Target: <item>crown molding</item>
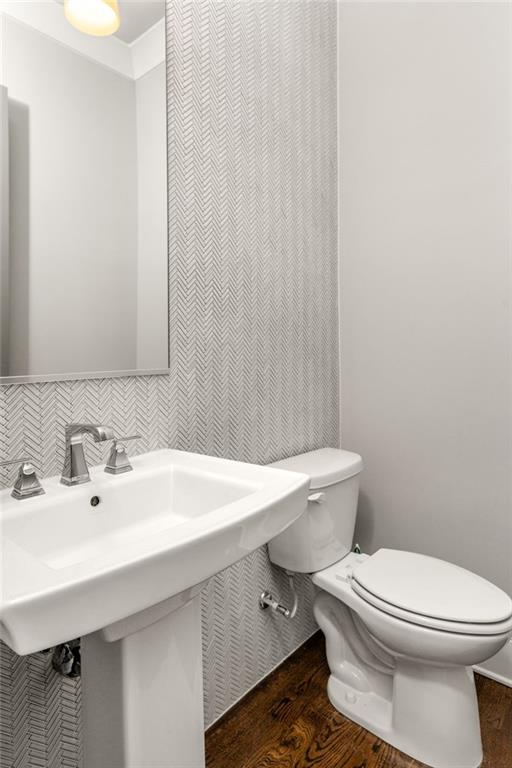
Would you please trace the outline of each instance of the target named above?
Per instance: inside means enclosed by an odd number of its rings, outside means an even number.
[[[133,75],[134,79],[138,79],[165,61],[165,20],[163,17],[155,24],[130,44],[132,59]]]

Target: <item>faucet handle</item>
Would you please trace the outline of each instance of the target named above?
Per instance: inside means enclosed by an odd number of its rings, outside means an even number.
[[[36,471],[29,457],[21,457],[14,459],[0,462],[0,466],[7,466],[15,464],[20,464],[19,468],[18,475],[15,481],[11,495],[14,499],[21,500],[37,496],[45,493],[37,476]]]
[[[127,435],[129,436],[118,437],[114,438],[112,447],[104,471],[115,475],[130,471],[133,469],[128,457],[125,447],[123,443],[131,440],[140,439],[142,435]]]

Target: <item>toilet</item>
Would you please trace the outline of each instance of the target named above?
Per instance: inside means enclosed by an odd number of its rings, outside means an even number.
[[[271,561],[287,571],[309,573],[318,589],[314,604],[314,615],[325,636],[327,661],[330,671],[327,692],[332,705],[342,714],[410,756],[434,768],[478,768],[483,760],[477,699],[472,667],[499,652],[512,634],[512,602],[509,596],[490,582],[454,564],[421,554],[382,548],[370,556],[352,551],[362,459],[358,454],[343,450],[324,448],[275,462],[274,467],[306,473],[311,477],[308,511],[267,545]]]

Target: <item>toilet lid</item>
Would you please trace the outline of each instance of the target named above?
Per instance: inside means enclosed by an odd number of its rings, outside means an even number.
[[[478,624],[495,623],[509,619],[512,615],[512,601],[505,592],[486,580],[463,568],[439,559],[415,553],[395,550],[381,549],[354,569],[352,584],[356,593],[358,584],[366,591],[389,605],[419,616],[425,616],[446,621]]]

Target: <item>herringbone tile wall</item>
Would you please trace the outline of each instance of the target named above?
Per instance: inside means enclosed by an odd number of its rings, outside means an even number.
[[[263,463],[324,445],[338,445],[336,118],[336,1],[329,0],[167,0],[167,30],[169,133],[170,319],[171,377],[142,377],[0,388],[0,455],[28,452],[46,475],[60,471],[63,425],[72,419],[104,420],[120,431],[143,433],[139,452],[168,445]],[[302,613],[292,623],[259,611],[256,596],[268,585],[286,599],[286,586],[262,549],[210,580],[202,593],[206,723],[210,723],[315,630],[311,610],[312,591],[307,579],[301,581]],[[41,654],[19,659],[3,645],[1,651],[0,768],[78,768],[81,764],[80,684],[55,677]],[[101,461],[102,447],[87,446],[91,463]]]
[[[234,1],[182,0],[168,4],[167,60],[168,64],[170,257],[170,323],[173,393],[176,417],[171,424],[171,442],[180,448],[264,463],[306,450],[338,443],[337,333],[336,66],[336,4],[334,0],[284,0]],[[310,588],[303,582],[304,609],[295,622],[281,621],[258,610],[257,595],[269,583],[285,595],[285,585],[273,574],[263,549],[212,580],[203,595],[206,723],[211,722],[313,631]]]

